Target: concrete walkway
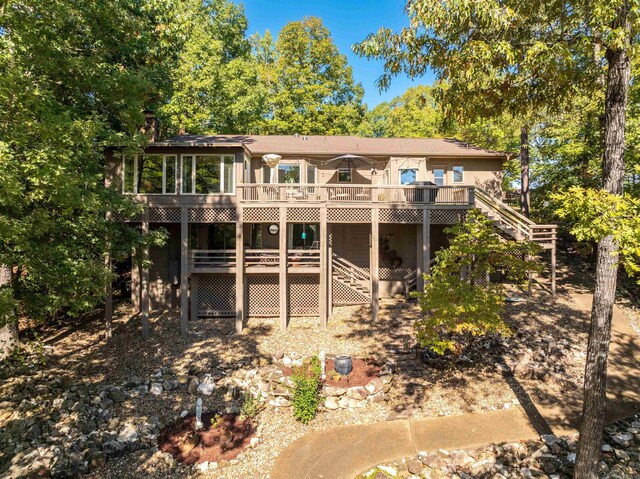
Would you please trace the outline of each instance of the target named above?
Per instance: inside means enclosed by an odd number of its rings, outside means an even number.
[[[489,444],[538,438],[541,433],[567,434],[576,432],[581,414],[582,390],[567,391],[556,403],[539,403],[520,400],[524,408],[433,418],[400,420],[369,424],[342,426],[312,433],[293,442],[277,459],[270,479],[352,479],[357,475],[378,464],[413,455],[420,451],[431,451],[439,449],[463,449],[481,447]],[[607,420],[611,422],[631,415],[640,410],[640,339],[630,325],[622,310],[616,307],[614,311],[607,394],[608,398]],[[591,294],[574,294],[576,309],[587,319],[591,308]]]
[[[420,451],[436,450],[440,448],[472,448],[496,442],[505,442],[536,438],[538,434],[520,408],[506,410],[434,418],[399,420],[361,425],[341,426],[309,434],[292,443],[278,458],[270,475],[270,479],[353,479],[356,475],[377,464],[402,457],[415,455]]]

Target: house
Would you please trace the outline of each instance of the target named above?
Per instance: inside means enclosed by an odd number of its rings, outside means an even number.
[[[123,156],[111,151],[107,158],[107,183],[119,185],[123,194],[132,195],[146,207],[139,221],[143,231],[163,227],[170,233],[166,246],[149,250],[152,266],[132,269],[132,299],[146,321],[151,308],[180,308],[183,333],[187,330],[189,317],[233,317],[238,331],[248,316],[273,316],[284,329],[293,317],[315,315],[324,326],[334,306],[371,303],[373,320],[377,318],[380,298],[422,287],[422,273],[428,272],[435,251],[447,245],[444,229],[460,220],[468,209],[478,207],[491,218],[507,239],[533,239],[552,251],[553,289],[555,285],[555,226],[535,224],[500,201],[503,164],[508,154],[478,148],[454,139],[363,138],[347,136],[183,135],[149,144],[143,155]]]

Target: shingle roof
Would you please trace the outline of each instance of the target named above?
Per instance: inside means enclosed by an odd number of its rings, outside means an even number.
[[[440,138],[366,138],[354,136],[279,135],[179,135],[164,141],[154,142],[152,146],[233,147],[244,147],[253,155],[272,153],[284,155],[321,155],[354,154],[374,156],[406,155],[413,156],[427,155],[434,156],[497,157],[513,156],[509,153],[488,150],[474,146],[456,139]]]

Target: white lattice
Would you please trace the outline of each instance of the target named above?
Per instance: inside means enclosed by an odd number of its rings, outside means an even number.
[[[287,208],[287,221],[294,222],[320,222],[320,210],[317,208]]]
[[[180,208],[161,208],[153,207],[149,209],[149,221],[152,222],[166,223],[169,222],[181,222],[181,212]]]
[[[279,208],[268,208],[264,207],[256,208],[250,208],[248,207],[243,209],[243,220],[246,222],[253,222],[257,223],[262,222],[279,222]]]
[[[370,223],[372,218],[371,211],[370,209],[360,208],[335,208],[327,210],[327,218],[328,222],[339,223]]]
[[[247,275],[248,316],[275,316],[279,315],[279,290],[278,275]]]
[[[198,316],[235,316],[235,275],[229,274],[207,274],[198,276],[197,306],[198,312]]]
[[[366,295],[338,281],[334,280],[332,281],[333,295],[333,301],[334,305],[342,305],[365,304],[370,302],[370,298]]]
[[[419,209],[381,209],[379,212],[379,221],[382,223],[417,223],[421,224],[423,221],[423,211]]]
[[[189,222],[207,223],[220,222],[236,222],[236,211],[232,208],[189,208]]]
[[[454,224],[463,221],[467,213],[463,210],[431,210],[431,224]]]
[[[288,310],[291,315],[315,315],[319,314],[319,275],[301,275],[295,274],[288,277]]]

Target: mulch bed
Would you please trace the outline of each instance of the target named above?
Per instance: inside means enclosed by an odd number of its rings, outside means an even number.
[[[206,413],[202,415],[203,428],[195,432],[195,415],[190,414],[163,429],[160,433],[158,439],[159,449],[163,452],[172,454],[179,462],[189,465],[205,462],[216,462],[233,459],[249,445],[251,437],[255,434],[255,426],[248,420],[241,420],[238,415],[230,414],[219,416],[217,421],[212,428],[212,420],[216,420],[214,413]]]
[[[326,363],[326,369],[327,377],[323,384],[327,385],[348,388],[358,386],[365,386],[373,379],[379,377],[381,369],[377,364],[369,361],[357,358],[352,358],[353,370],[346,376],[341,376],[339,380],[335,380],[330,377],[329,373],[334,370],[334,360],[327,358]],[[283,374],[290,377],[293,373],[293,369],[288,367],[282,367]]]

